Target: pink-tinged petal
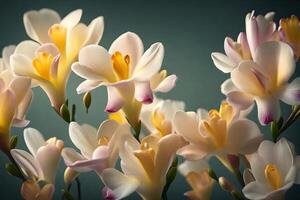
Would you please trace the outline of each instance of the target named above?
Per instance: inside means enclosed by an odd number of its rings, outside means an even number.
[[[144,47],[142,42],[140,38],[137,34],[130,32],[126,32],[118,37],[111,45],[109,51],[109,52],[112,56],[115,52],[119,52],[124,56],[129,55],[130,59],[130,75],[133,72],[144,51]]]
[[[104,184],[109,188],[110,188],[113,194],[116,199],[122,199],[128,196],[132,193],[139,187],[140,183],[138,180],[133,177],[127,176],[123,174],[115,169],[111,168],[107,168],[109,169],[105,169],[101,174],[101,178]]]
[[[271,191],[271,187],[267,187],[269,186],[266,184],[262,184],[256,181],[252,181],[254,182],[251,182],[244,187],[243,190],[242,189],[244,195],[249,199],[265,199],[267,196]]]
[[[27,94],[31,87],[31,80],[30,78],[22,77],[16,77],[10,82],[9,87],[13,90],[16,97],[16,101],[17,105],[21,103],[21,102]]]
[[[105,186],[102,190],[102,195],[105,200],[116,200],[115,195],[114,197],[113,191],[109,188]]]
[[[82,82],[81,82],[77,88],[76,89],[77,93],[80,94],[87,92],[88,92],[101,86],[102,86],[103,81],[102,83],[102,81],[86,80]]]
[[[37,130],[33,128],[26,128],[24,131],[24,137],[25,143],[27,147],[33,156],[35,157],[39,148],[45,145],[46,145],[46,143],[44,139],[42,134]]]
[[[181,174],[186,177],[190,172],[202,172],[204,170],[210,169],[209,168],[208,160],[204,159],[195,161],[186,160],[178,166],[178,169]]]
[[[254,96],[264,96],[265,92],[265,89],[268,87],[267,82],[269,80],[256,69],[260,67],[258,67],[257,64],[251,61],[245,61],[240,63],[238,67],[231,73],[231,79],[235,86],[241,90],[242,91]]]
[[[271,78],[271,79],[278,87],[282,84],[286,83],[293,74],[295,70],[295,63],[293,51],[289,45],[285,43],[281,42],[277,42],[275,41],[273,42],[267,42],[261,45],[256,51],[254,55],[254,61],[260,65],[261,67],[260,69],[263,74]]]
[[[93,153],[97,146],[98,141],[97,140],[96,130],[93,130],[95,129],[88,126],[90,125],[82,126],[84,125],[80,126],[78,123],[74,122],[71,122],[69,126],[69,134],[70,138],[73,143],[81,152],[86,158],[92,158]]]
[[[36,158],[40,166],[43,173],[43,177],[41,177],[41,178],[49,183],[54,183],[55,181],[56,174],[58,167],[59,162],[61,154],[60,148],[59,150],[56,146],[57,145],[52,144],[48,144],[48,145],[42,147],[38,149],[36,156]]]
[[[164,79],[159,84],[156,88],[153,88],[155,92],[162,92],[164,93],[168,92],[174,88],[176,84],[177,78],[177,76],[175,75],[171,75],[169,76],[168,76]]]
[[[211,54],[211,57],[216,67],[220,70],[225,73],[230,73],[237,65],[238,64],[225,55],[221,53],[215,52]]]
[[[164,55],[164,47],[162,43],[155,43],[150,46],[150,47],[143,55],[137,64],[137,65],[133,73],[136,80],[140,81],[144,81],[149,80],[157,73],[158,73],[161,67],[163,61]]]
[[[32,176],[37,177],[39,177],[43,175],[38,162],[34,159],[32,155],[25,151],[18,149],[13,149],[12,148],[11,153],[14,159],[21,168],[23,172],[25,172],[26,175],[32,177]]]
[[[188,160],[192,160],[194,161],[202,159],[208,155],[210,152],[211,154],[211,149],[206,145],[203,142],[203,146],[200,142],[200,144],[189,144],[181,148],[177,151],[177,154],[182,156],[186,159]]]
[[[38,200],[52,200],[55,190],[55,186],[52,184],[47,184],[43,186],[36,198]]]
[[[135,84],[135,98],[139,101],[145,104],[149,104],[153,102],[153,92],[150,86],[150,81],[140,82],[136,81]]]
[[[72,169],[73,169],[78,172],[86,172],[95,171],[99,173],[100,173],[105,169],[107,168],[107,158],[99,158],[97,159],[84,160],[76,161],[75,162],[67,166],[70,167]]]
[[[9,89],[0,93],[0,111],[1,109],[0,116],[0,133],[3,134],[9,134],[13,119],[14,116],[16,111],[16,105],[17,107],[16,101],[16,97],[13,91]]]
[[[49,54],[55,57],[56,56],[59,54],[59,51],[57,47],[52,43],[47,43],[43,44],[39,47],[36,50],[36,55],[40,52],[44,52]]]
[[[104,18],[102,16],[95,18],[88,26],[88,31],[87,35],[86,40],[84,43],[84,45],[97,44],[99,43],[102,37],[104,29]]]
[[[299,105],[300,103],[300,78],[296,78],[289,84],[287,86],[284,90],[280,98],[282,101],[290,105]]]
[[[222,94],[226,95],[231,92],[235,91],[239,91],[239,90],[234,84],[230,78],[226,80],[222,83],[221,88],[221,90]]]
[[[229,103],[235,107],[240,110],[244,110],[247,109],[253,105],[254,101],[253,97],[245,93],[238,91],[232,91],[234,92],[229,92],[227,95],[227,99],[226,99]]]
[[[258,112],[258,118],[261,124],[262,125],[266,125],[275,120],[278,120],[280,116],[281,112],[280,108],[279,101],[276,97],[264,97],[262,98],[255,98],[256,103]]]
[[[89,70],[98,76],[99,75],[103,77],[108,80],[113,81],[115,78],[112,65],[111,56],[107,51],[107,50],[100,46],[96,45],[90,45],[81,49],[79,53],[79,58],[78,56],[79,63],[82,67],[83,68],[88,68],[85,70]],[[78,66],[75,70],[72,66],[73,71],[78,75],[84,78],[88,79],[92,79],[93,78],[83,77],[84,73],[77,71]]]
[[[31,102],[33,98],[33,94],[32,90],[28,90],[27,93],[20,103],[19,103],[17,111],[15,115],[15,119],[13,120],[18,120],[19,122],[23,121],[27,121],[30,122],[27,120],[25,120],[25,116],[30,106]],[[24,124],[25,125],[20,127],[23,127],[27,125]],[[13,125],[16,126],[16,124]]]
[[[263,139],[263,136],[260,131],[257,125],[253,122],[247,119],[243,119],[235,121],[231,124],[231,125],[228,130],[228,134],[227,143],[230,153],[235,155],[238,154],[250,154],[256,152],[260,144]]]
[[[29,120],[20,119],[16,118],[14,118],[13,121],[13,127],[15,127],[22,128],[27,126],[30,122]]]
[[[69,29],[73,28],[74,26],[78,24],[80,20],[82,15],[82,10],[80,9],[76,9],[78,10],[75,10],[69,13],[68,15],[63,18],[60,24],[64,25],[65,26]]]
[[[224,49],[226,54],[233,62],[238,63],[242,60],[242,58],[240,54],[236,50],[236,45],[238,44],[229,37],[226,37],[224,41]]]
[[[250,56],[250,50],[247,38],[246,33],[242,32],[238,35],[237,41],[240,45],[241,43],[242,50],[244,54],[249,54],[249,58]]]
[[[123,98],[116,87],[112,86],[107,86],[108,101],[105,110],[105,112],[111,113],[116,112],[122,108],[124,104],[124,100]]]
[[[50,42],[50,38],[48,36],[48,30],[52,25],[60,22],[61,21],[60,17],[56,11],[49,9],[42,9],[38,11],[33,10],[25,13],[23,17],[23,21],[27,35],[32,39],[41,43],[43,43]]]
[[[72,148],[67,148],[67,147],[63,149],[61,154],[63,158],[66,165],[68,166],[72,164],[77,161],[84,160],[86,159],[83,156],[77,152]]]
[[[246,33],[249,44],[249,47],[251,51],[251,53],[253,56],[256,49],[256,48],[259,44],[258,32],[259,32],[257,23],[254,14],[254,10],[252,13],[248,13],[246,16],[245,20],[246,28]]]
[[[31,200],[36,198],[36,196],[40,190],[39,186],[38,185],[35,181],[31,180],[28,180],[24,182],[23,183],[21,187],[21,191],[20,192],[22,196],[25,200]]]

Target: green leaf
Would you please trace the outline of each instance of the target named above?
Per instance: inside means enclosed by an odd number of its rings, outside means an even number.
[[[22,173],[20,171],[17,166],[11,163],[7,163],[5,166],[6,170],[10,175],[20,178],[22,177]]]
[[[213,179],[217,181],[218,181],[218,178],[215,172],[212,168],[209,168],[208,171],[209,176]]]
[[[9,143],[10,149],[14,149],[17,145],[18,141],[18,137],[16,136],[12,136],[10,139]]]

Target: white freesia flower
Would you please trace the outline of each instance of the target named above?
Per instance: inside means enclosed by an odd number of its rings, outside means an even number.
[[[73,148],[63,148],[62,155],[67,166],[72,169],[78,172],[86,172],[94,170],[99,174],[106,168],[110,167],[113,168],[118,158],[119,147],[122,140],[126,135],[131,135],[131,133],[128,125],[120,125],[113,120],[106,120],[99,127],[98,131],[93,127],[89,125],[85,124],[81,125],[75,122],[71,122],[69,126],[69,135],[74,145],[80,150],[81,154],[76,152]]]
[[[161,136],[163,136],[171,133],[174,132],[173,128],[174,126],[172,125],[174,116],[177,111],[184,111],[185,107],[185,103],[181,101],[169,100],[170,99],[165,100],[157,98],[154,98],[153,104],[145,105],[142,107],[140,119],[143,124],[148,130],[150,133],[154,134],[158,134]]]
[[[211,195],[213,187],[214,180],[209,176],[208,171],[209,166],[207,160],[203,159],[205,160],[195,161],[190,161],[186,160],[181,164],[178,167],[179,172],[186,178],[186,180],[192,188],[192,190],[185,193],[184,195],[188,197],[193,200],[209,200],[211,197]]]
[[[162,44],[158,42],[151,45],[149,49],[144,52],[144,46],[139,36],[131,32],[127,32],[118,37],[112,44],[108,51],[101,46],[93,45],[88,46],[82,49],[79,54],[79,62],[72,65],[72,69],[76,74],[85,79],[77,88],[77,92],[81,93],[92,90],[100,86],[107,86],[108,100],[105,111],[111,113],[119,111],[122,107],[124,114],[131,124],[137,125],[141,106],[141,103],[148,104],[153,102],[153,92],[167,92],[173,88],[177,77],[174,75],[167,76],[166,71],[159,71],[161,67],[164,56],[164,48]]]
[[[256,124],[240,115],[239,111],[226,102],[223,102],[220,107],[219,111],[213,109],[208,112],[203,109],[199,109],[198,113],[192,112],[183,112],[181,111],[177,112],[174,118],[174,126],[176,133],[183,136],[183,137],[189,144],[181,148],[178,152],[178,154],[183,156],[189,160],[199,160],[211,155],[216,155],[219,160],[229,169],[232,170],[229,160],[229,155],[247,154],[255,152],[262,139],[262,135]]]
[[[8,46],[3,49],[2,56],[0,60],[0,105],[1,109],[0,120],[0,133],[7,133],[11,125],[19,127],[24,127],[30,122],[24,118],[31,102],[32,98],[32,92],[30,88],[31,80],[27,78],[20,77],[16,77],[13,73],[10,65],[9,60],[10,55],[14,52],[16,46]]]
[[[128,137],[125,142],[121,147],[120,153],[122,173],[115,169],[109,168],[104,170],[101,176],[104,183],[112,192],[115,199],[121,199],[131,194],[132,192],[137,191],[142,198],[146,200],[160,200],[164,186],[166,182],[166,175],[170,166],[171,166],[177,150],[182,146],[183,142],[181,136],[174,134],[169,134],[161,138],[155,137],[146,137],[142,140],[141,144],[132,137]]]
[[[24,138],[26,145],[30,152],[30,153],[23,150],[17,149],[12,149],[11,152],[12,156],[21,168],[25,175],[35,180],[42,180],[48,183],[54,183],[55,181],[56,173],[61,154],[64,144],[64,142],[55,138],[51,138],[45,141],[42,135],[38,130],[31,128],[26,128],[24,131]]]
[[[48,9],[42,9],[38,11],[30,11],[24,14],[24,23],[26,31],[30,38],[36,41],[24,41],[17,45],[14,53],[11,57],[11,64],[15,73],[18,75],[32,78],[47,94],[53,107],[58,111],[60,107],[65,101],[65,91],[66,85],[71,69],[71,65],[77,58],[80,48],[89,44],[97,44],[101,39],[103,31],[103,17],[99,17],[95,19],[87,26],[79,22],[82,14],[82,10],[76,10],[70,13],[61,20],[59,15],[55,11]]]
[[[246,170],[244,174],[246,185],[243,189],[243,192],[246,197],[250,199],[257,200],[267,199],[268,200],[277,200],[284,199],[285,192],[295,183],[300,185],[300,157],[295,155],[294,149],[291,143],[289,143],[286,139],[282,138],[276,144],[270,141],[263,141],[260,145],[258,149],[257,153],[253,154],[250,159],[251,170]]]

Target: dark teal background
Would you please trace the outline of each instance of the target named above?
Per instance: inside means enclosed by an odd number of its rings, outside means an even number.
[[[1,1],[0,14],[0,47],[17,43],[28,38],[25,33],[22,21],[23,13],[29,10],[47,7],[57,10],[63,16],[74,9],[83,8],[83,22],[87,23],[95,17],[102,15],[105,20],[105,31],[100,44],[108,49],[114,38],[127,31],[137,32],[144,42],[146,49],[154,42],[160,41],[165,45],[165,52],[164,66],[171,73],[177,74],[179,79],[176,88],[168,94],[160,95],[160,97],[176,99],[185,101],[187,110],[195,110],[199,107],[209,108],[217,107],[224,97],[220,92],[220,84],[229,77],[215,68],[210,57],[211,52],[216,51],[223,52],[223,42],[226,35],[236,39],[239,32],[244,30],[244,21],[245,15],[253,10],[260,14],[264,14],[269,11],[276,11],[275,20],[295,14],[300,16],[300,2],[289,0],[276,1],[250,0],[224,0],[194,1],[190,0],[174,1],[119,1],[115,0],[111,1],[65,0],[55,1],[12,0],[8,1]],[[68,126],[55,113],[52,109],[47,98],[41,89],[37,88],[34,92],[34,99],[27,118],[31,120],[30,126],[40,130],[46,137],[55,136],[64,140],[66,146],[72,146],[68,134]],[[76,94],[75,89],[82,80],[72,74],[68,86],[68,92],[69,102],[77,104],[77,120],[81,123],[87,123],[97,126],[107,117],[103,111],[106,103],[106,92],[104,88],[93,91],[93,102],[88,116],[84,111],[81,101],[82,96]],[[19,192],[21,184],[19,180],[8,175],[3,168],[7,160],[1,153],[0,158],[0,200],[21,199]],[[84,199],[101,199],[100,189],[102,188],[99,178],[93,173],[80,175]],[[169,200],[185,199],[183,193],[189,189],[183,178],[179,175],[169,191]],[[298,152],[300,152],[300,123],[297,122],[283,134],[294,143]],[[64,165],[62,161],[58,175],[55,199],[60,199],[60,191],[63,186],[63,177]],[[212,199],[230,199],[231,197],[216,186]],[[297,199],[300,190],[300,186],[295,186],[287,193],[287,199]],[[229,175],[220,164],[214,160],[213,165],[218,175]],[[20,142],[18,148],[25,148],[21,129],[14,129],[12,135],[19,135]],[[262,132],[270,139],[270,133],[268,128],[261,128]],[[284,113],[289,112],[289,107],[283,106]],[[138,199],[135,194],[127,199]],[[300,76],[299,67],[294,76]],[[250,116],[256,120],[256,111]]]

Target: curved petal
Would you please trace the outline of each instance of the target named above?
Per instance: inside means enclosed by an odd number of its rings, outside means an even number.
[[[234,92],[229,92],[227,95],[227,99],[226,99],[228,102],[229,103],[235,107],[240,110],[244,110],[247,109],[253,105],[254,101],[254,99],[249,95],[245,93],[238,91],[232,91]]]
[[[255,53],[254,57],[254,61],[263,67],[260,68],[262,73],[267,76],[270,76],[273,81],[279,86],[284,83],[287,82],[294,72],[295,70],[295,63],[293,51],[289,45],[285,43],[281,42],[267,42],[258,47],[258,48]]]
[[[73,143],[82,153],[86,158],[92,158],[93,153],[97,146],[97,137],[96,132],[92,131],[89,131],[89,129],[85,128],[77,123],[75,122],[71,122],[69,126],[69,134],[70,138]]]
[[[240,62],[242,59],[241,55],[237,52],[235,48],[236,42],[231,39],[230,37],[226,37],[224,41],[224,48],[226,55],[236,63]]]
[[[101,16],[96,18],[88,25],[88,29],[86,41],[85,40],[84,45],[97,44],[99,43],[102,37],[104,29],[104,18]]]
[[[205,143],[201,143],[196,145],[194,144],[189,144],[181,148],[177,151],[177,154],[183,156],[185,159],[194,161],[199,160],[205,158],[210,152],[211,154],[211,150]]]
[[[240,90],[234,85],[234,84],[230,78],[226,80],[222,83],[221,88],[221,92],[225,95],[226,95],[231,92],[238,91]]]
[[[43,186],[36,198],[38,199],[36,200],[51,200],[53,197],[55,189],[55,186],[52,184],[47,184]]]
[[[251,171],[256,181],[260,182],[258,183],[266,184],[266,181],[264,171],[265,167],[267,164],[262,156],[256,153],[252,155],[251,155],[250,161]]]
[[[177,76],[175,75],[171,75],[169,76],[168,76],[160,82],[156,88],[153,88],[155,92],[161,92],[165,93],[168,92],[175,87],[177,79]]]
[[[124,100],[122,96],[120,94],[117,88],[113,86],[107,86],[108,101],[106,106],[105,111],[111,113],[116,112],[122,108],[124,104]]]
[[[26,12],[23,17],[23,21],[27,35],[32,39],[39,42],[39,43],[43,43],[50,42],[50,39],[48,35],[48,30],[53,24],[57,24],[61,21],[60,17],[56,11],[49,9],[42,9],[38,11],[34,11],[36,10]]]
[[[240,120],[234,121],[230,127],[229,126],[228,133],[227,144],[231,154],[250,154],[256,152],[257,149],[260,143],[263,139],[263,136],[255,123],[247,119],[242,119]]]
[[[91,91],[92,90],[97,88],[98,87],[102,86],[103,81],[102,83],[102,81],[86,80],[82,82],[81,82],[76,89],[77,93],[80,94]]]
[[[280,109],[279,100],[275,97],[267,97],[263,98],[255,98],[256,104],[257,104],[258,114],[258,118],[260,122],[262,125],[266,125],[275,120],[278,120],[280,117],[281,113]]]
[[[130,32],[126,32],[118,37],[111,45],[109,51],[109,52],[112,56],[115,52],[119,52],[124,56],[129,55],[130,59],[130,74],[132,74],[134,70],[144,51],[144,47],[142,41],[138,35],[134,33]]]
[[[300,77],[295,79],[284,89],[284,90],[281,97],[281,100],[286,103],[290,105],[299,105],[300,103]]]
[[[150,47],[143,55],[137,64],[137,65],[134,71],[134,78],[139,81],[143,81],[150,80],[155,74],[159,72],[160,69],[163,61],[164,55],[164,46],[160,43],[155,43],[150,46]]]
[[[278,166],[279,166],[283,177],[286,177],[292,165],[293,167],[294,163],[294,153],[291,148],[288,142],[285,138],[281,138],[274,146],[274,152],[276,152],[275,157],[277,165]],[[292,181],[294,181],[294,176],[293,179]],[[285,159],[282,159],[283,158]]]
[[[100,75],[104,77],[108,80],[114,80],[114,75],[111,58],[110,54],[103,47],[96,45],[90,45],[81,49],[79,53],[79,58],[78,58],[80,65],[81,65],[86,67],[95,73]],[[81,72],[77,74],[80,76]]]
[[[100,136],[105,136],[110,142],[110,140],[115,132],[119,126],[119,125],[115,120],[111,120],[109,119],[104,121],[100,124],[100,125],[97,132],[97,138],[100,138]]]
[[[271,192],[271,188],[264,184],[262,184],[256,181],[252,181],[254,182],[251,182],[244,187],[242,191],[243,191],[244,195],[249,199],[265,199],[269,192]]]
[[[138,82],[140,81],[135,81],[135,98],[139,101],[145,104],[149,104],[153,102],[153,92],[150,86],[150,81]]]
[[[5,69],[7,69],[11,70],[10,67],[10,57],[15,51],[16,46],[14,45],[8,45],[10,46],[6,46],[4,49],[3,47],[2,54],[3,63],[5,67]]]
[[[254,179],[256,178],[254,178],[250,169],[246,168],[243,173],[243,179],[245,183],[245,185],[246,185],[256,180]]]
[[[39,80],[41,78],[37,75],[36,74],[34,68],[33,68],[31,60],[27,57],[23,55],[19,54],[13,54],[10,59],[11,65],[13,69],[13,70],[17,75],[21,76],[25,76]]]
[[[101,174],[101,178],[103,182],[107,187],[111,189],[113,194],[116,199],[122,199],[128,196],[132,193],[138,188],[140,184],[138,180],[133,177],[127,176],[123,174],[115,169],[111,168],[107,168],[109,169],[105,169]]]
[[[220,70],[225,73],[229,73],[234,70],[237,64],[228,57],[221,53],[215,52],[211,54],[211,57],[216,67]]]
[[[188,160],[184,161],[183,163],[178,166],[178,169],[181,174],[186,177],[190,172],[200,172],[209,168],[209,165],[207,160],[203,159],[203,160],[192,161]]]
[[[31,177],[33,176],[36,177],[41,177],[43,174],[40,167],[38,162],[33,158],[33,156],[25,151],[18,149],[13,149],[12,148],[11,153],[14,159],[21,168],[26,174],[27,175]]]
[[[38,43],[30,40],[26,40],[21,42],[16,46],[16,48],[14,54],[20,54],[27,57],[31,60],[35,58],[36,57],[36,53],[40,46]]]
[[[105,81],[105,78],[103,76],[92,69],[84,65],[82,65],[78,62],[76,63],[74,63],[71,68],[72,68],[73,72],[79,76],[85,79],[92,81]]]
[[[10,82],[9,86],[14,92],[14,93],[16,97],[16,102],[18,106],[27,94],[31,88],[31,79],[24,77],[16,77]]]
[[[33,156],[36,157],[37,152],[39,148],[45,145],[46,143],[44,139],[42,134],[37,130],[33,128],[26,128],[24,131],[24,137],[25,143],[27,147]]]
[[[15,114],[16,110],[16,106],[17,106],[16,102],[16,98],[13,91],[9,89],[2,92],[0,94],[0,111],[1,109],[0,116],[0,135],[3,134],[9,134],[11,125],[12,125],[13,118]]]
[[[37,54],[39,52],[45,52],[55,57],[56,56],[59,54],[59,50],[58,49],[55,45],[56,44],[50,43],[46,43],[44,44],[43,44],[37,48],[35,53]]]
[[[66,16],[64,17],[60,23],[61,24],[65,26],[69,29],[73,28],[74,26],[78,24],[80,20],[82,15],[82,10],[80,9],[76,9],[78,10],[75,10],[71,12]]]

